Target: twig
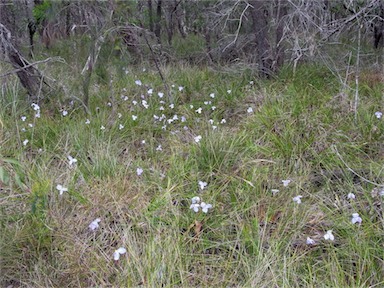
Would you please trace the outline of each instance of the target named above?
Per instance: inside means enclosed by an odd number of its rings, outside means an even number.
[[[23,68],[16,69],[0,75],[0,78],[2,78],[18,72],[35,65],[45,63],[52,61],[57,61],[63,63],[65,63],[65,61],[63,58],[59,57],[50,57],[44,60],[38,61],[31,63],[22,67]]]
[[[368,179],[367,179],[353,170],[353,169],[348,166],[348,165],[344,160],[338,151],[336,146],[334,145],[332,145],[331,148],[342,162],[346,167],[348,170],[361,179],[366,182],[374,185],[380,187],[384,187],[384,184],[379,184],[375,182],[371,181]]]

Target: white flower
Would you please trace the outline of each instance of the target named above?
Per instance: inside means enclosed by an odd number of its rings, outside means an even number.
[[[99,229],[99,224],[97,223],[101,222],[101,219],[100,218],[96,218],[95,220],[90,223],[88,227],[91,228],[89,229],[93,231],[96,230],[98,227]]]
[[[201,137],[203,136],[199,135],[195,137],[194,136],[194,140],[196,143],[201,142],[199,141],[203,138]]]
[[[107,106],[112,107],[112,103],[111,102],[107,102]]]
[[[102,125],[100,128],[101,130],[105,130],[105,126]]]
[[[24,123],[26,120],[26,116],[21,116],[21,119]]]
[[[252,85],[254,84],[254,81],[250,81],[249,84]]]
[[[383,113],[379,111],[378,111],[374,113],[376,114],[374,115],[378,118],[376,119],[380,119],[382,117]]]
[[[158,145],[156,149],[156,151],[162,151],[162,145]]]
[[[201,107],[196,110],[195,111],[196,113],[201,114],[202,112],[202,108]]]
[[[73,156],[68,155],[68,157],[67,157],[69,161],[69,165],[71,166],[76,163],[77,163],[77,159],[72,157]]]
[[[227,93],[230,94],[231,94],[232,90],[227,90]]]
[[[172,102],[169,106],[169,108],[174,109],[174,104]]]
[[[298,196],[293,197],[293,201],[297,203],[298,204],[302,203],[301,202],[301,198],[304,197],[302,195],[298,195]]]
[[[348,192],[347,198],[350,199],[355,199],[356,198],[355,194],[350,192],[349,194]]]
[[[216,108],[216,106],[212,106],[211,109],[213,112]]]
[[[205,106],[206,105],[209,105],[213,103],[210,101],[204,101]]]
[[[250,107],[247,109],[247,113],[253,113],[253,109],[254,108]]]
[[[212,205],[211,204],[207,204],[204,202],[203,201],[200,205],[202,210],[202,212],[207,213],[209,208],[210,210],[212,207]]]
[[[128,96],[124,96],[123,94],[122,99],[123,101],[127,101],[128,100]]]
[[[122,124],[119,124],[119,130],[122,130],[124,127]]]
[[[147,110],[149,107],[149,105],[148,105],[146,100],[142,100],[142,104]]]
[[[190,108],[191,109],[195,108],[194,107],[191,103]]]
[[[139,167],[139,168],[136,169],[136,172],[137,176],[141,176],[139,175],[143,174],[144,170],[143,169]]]
[[[138,116],[134,115],[132,115],[132,117],[133,121],[137,120]]]
[[[220,124],[225,124],[226,123],[226,119],[223,118],[220,122]]]
[[[315,242],[312,238],[308,237],[307,236],[306,243],[308,245],[314,245],[315,243]]]
[[[198,184],[201,190],[202,190],[208,185],[207,182],[202,181],[198,181]]]
[[[133,100],[132,103],[133,105],[137,105],[138,102],[135,100]]]
[[[210,96],[211,98],[215,98],[215,94],[213,93],[211,93]]]
[[[31,105],[34,110],[36,111],[40,110],[40,109],[39,105],[38,105],[34,103],[31,104]]]
[[[197,213],[199,211],[200,205],[200,204],[195,203],[190,205],[190,209],[195,210],[193,211]]]
[[[88,119],[86,119],[85,124],[90,124],[90,120]]]
[[[196,204],[200,203],[200,199],[201,201],[200,197],[196,196],[191,199],[192,203],[192,204]]]
[[[38,110],[35,114],[35,118],[40,118],[41,117],[40,110]]]
[[[113,254],[113,257],[115,261],[118,261],[120,259],[120,255],[122,255],[126,253],[126,249],[122,247],[118,248]]]
[[[288,186],[291,181],[292,180],[282,180],[283,186],[286,187]]]
[[[152,88],[150,89],[146,92],[150,95],[154,94],[153,93],[153,89]]]
[[[184,87],[180,86],[179,85],[178,89],[180,92],[184,90]]]
[[[63,192],[67,192],[68,190],[69,189],[59,184],[56,186],[56,188],[59,192],[60,195],[64,194],[63,193]]]
[[[185,116],[181,116],[181,122],[186,122],[186,117]]]
[[[123,116],[122,115],[121,113],[118,113],[118,117],[119,119]]]
[[[163,98],[164,94],[163,92],[158,92],[158,96],[159,98]]]
[[[23,142],[23,145],[26,146],[28,144],[29,140],[27,139],[26,138]]]
[[[271,189],[271,191],[274,196],[278,193],[279,193],[279,189]]]
[[[324,233],[324,239],[327,240],[334,241],[335,238],[333,234],[332,235],[332,230],[328,230],[326,233],[325,235]]]
[[[362,223],[362,219],[359,215],[358,213],[354,213],[352,214],[352,218],[351,220],[352,224],[356,224],[357,223],[361,224]]]
[[[141,84],[143,83],[139,80],[135,80],[135,84],[139,86],[143,85]]]

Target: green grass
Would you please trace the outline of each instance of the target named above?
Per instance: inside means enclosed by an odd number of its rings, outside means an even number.
[[[108,77],[113,80],[112,86],[101,81],[92,81],[90,115],[85,114],[80,104],[60,99],[41,104],[41,118],[34,118],[35,112],[23,98],[17,80],[11,80],[1,96],[0,115],[0,212],[0,285],[19,287],[207,287],[380,287],[384,285],[383,240],[384,233],[383,198],[376,193],[382,189],[349,172],[349,167],[368,180],[382,185],[384,176],[383,159],[384,121],[375,117],[374,112],[384,110],[380,86],[361,85],[361,96],[356,117],[350,106],[353,96],[338,97],[341,87],[336,78],[323,67],[306,65],[298,68],[294,76],[287,68],[275,79],[260,81],[245,73],[215,71],[205,67],[161,67],[171,89],[172,99],[158,97],[157,92],[166,92],[156,70],[147,65],[144,72],[141,67],[129,68],[128,74],[108,68]],[[52,71],[71,92],[78,83],[73,74],[61,67]],[[214,207],[206,214],[190,210],[191,198],[197,195]],[[113,252],[121,246],[128,250],[118,261],[113,261]],[[361,225],[351,224],[351,217],[356,211],[364,219]],[[91,232],[88,226],[96,217],[101,219],[100,228]],[[335,242],[325,241],[323,237],[327,230],[334,230]],[[75,166],[68,166],[68,154],[78,160]],[[58,183],[69,189],[59,196]],[[197,181],[207,181],[207,187],[201,191]],[[303,195],[301,204],[294,203],[292,197]],[[305,244],[308,236],[317,242],[313,246]],[[282,179],[293,180],[287,187],[283,187]],[[356,200],[346,199],[349,192],[356,194]],[[142,94],[150,107],[143,107]],[[142,86],[134,85],[137,78],[143,82]],[[165,118],[159,122],[154,119],[163,114]],[[137,176],[137,168],[143,168],[143,174]],[[147,94],[148,88],[153,88],[153,96]],[[62,109],[69,111],[67,116],[62,116]],[[249,107],[253,107],[253,113],[246,113]],[[271,189],[280,189],[275,196]],[[195,112],[201,106],[202,114]],[[176,115],[178,119],[167,123]],[[199,134],[202,140],[194,141]]]

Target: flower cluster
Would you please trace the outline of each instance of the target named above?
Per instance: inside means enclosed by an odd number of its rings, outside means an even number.
[[[190,209],[194,210],[195,213],[199,212],[200,208],[203,213],[207,213],[210,208],[211,210],[212,206],[212,205],[201,201],[200,197],[196,196],[191,199],[192,205],[191,203]]]

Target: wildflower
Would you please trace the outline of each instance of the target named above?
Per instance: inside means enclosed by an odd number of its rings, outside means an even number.
[[[148,90],[147,93],[147,94],[152,95],[153,93],[153,89],[152,88]]]
[[[35,114],[35,118],[40,118],[41,117],[40,110],[38,110]]]
[[[250,107],[247,109],[247,113],[253,113],[253,109],[254,108]]]
[[[254,84],[254,81],[250,81],[249,84],[252,85]]]
[[[227,93],[230,94],[231,94],[232,90],[227,90]]]
[[[122,130],[124,127],[122,124],[119,124],[119,130]]]
[[[102,125],[100,129],[103,130],[105,130],[105,126]]]
[[[122,247],[118,248],[113,254],[113,257],[115,261],[118,261],[120,259],[120,255],[122,255],[126,253],[126,249]]]
[[[34,110],[36,111],[40,110],[40,109],[39,105],[38,105],[34,103],[31,104],[31,105]]]
[[[198,181],[198,184],[201,190],[202,190],[208,185],[207,182],[202,181]]]
[[[121,113],[118,113],[118,117],[119,119],[123,116],[122,115]]]
[[[109,103],[108,101],[107,106],[112,107],[112,103],[110,101]]]
[[[174,109],[174,104],[172,102],[169,106],[169,108]]]
[[[30,123],[29,122],[28,127],[32,128],[34,126],[32,125],[34,124]]]
[[[201,204],[196,203],[194,203],[190,205],[190,209],[195,210],[193,211],[197,213],[199,211],[200,205]]]
[[[278,192],[279,194],[279,189],[271,189],[271,191],[274,197]]]
[[[352,214],[352,218],[351,220],[352,224],[356,224],[357,223],[361,224],[362,223],[362,219],[359,215],[358,213],[354,213]]]
[[[348,192],[347,198],[350,199],[355,199],[356,198],[355,194],[350,192],[349,194]]]
[[[212,106],[211,109],[213,112],[217,107],[216,106]]]
[[[135,100],[133,100],[132,103],[133,105],[137,105],[138,102]]]
[[[211,93],[210,96],[211,98],[215,98],[215,94],[213,93]]]
[[[333,233],[332,235],[332,230],[328,230],[326,233],[325,235],[324,233],[324,239],[327,240],[334,241],[334,238],[335,240]]]
[[[225,124],[226,123],[226,119],[223,118],[220,122],[220,124]]]
[[[85,124],[88,124],[86,125],[90,124],[90,120],[88,119],[86,119]]]
[[[202,112],[202,108],[201,107],[196,110],[195,111],[196,113],[201,114]]]
[[[212,125],[212,129],[214,130],[218,128],[217,127],[216,125]]]
[[[158,92],[158,96],[159,98],[163,98],[164,94],[163,92]]]
[[[314,245],[315,243],[315,242],[312,238],[308,237],[307,236],[306,243],[308,245]]]
[[[26,138],[23,142],[23,145],[26,146],[28,144],[29,140],[27,139]]]
[[[125,101],[129,100],[128,99],[128,96],[123,96],[122,100]]]
[[[132,115],[132,117],[133,121],[137,120],[138,116],[134,115]]]
[[[206,105],[209,105],[213,103],[210,101],[204,101],[205,106]]]
[[[193,109],[194,107],[191,103],[190,105],[190,109]]]
[[[287,179],[289,180],[282,180],[283,186],[286,187],[288,186],[291,181],[292,180]]]
[[[143,172],[143,169],[139,167],[139,168],[136,169],[136,172],[138,176],[141,176]]]
[[[181,122],[186,122],[186,117],[185,116],[181,116]]]
[[[56,186],[57,191],[58,190],[60,195],[64,194],[63,193],[68,191],[68,188],[65,187],[59,184]]]
[[[184,90],[184,87],[183,86],[179,86],[178,89],[180,92]]]
[[[202,212],[207,213],[209,208],[210,210],[212,207],[212,205],[210,204],[208,204],[204,202],[203,201],[200,205],[200,206],[202,210]]]
[[[195,137],[194,136],[194,140],[196,143],[201,142],[199,141],[203,138],[201,137],[203,136],[199,135]]]
[[[379,111],[375,112],[375,115],[377,119],[380,119],[382,117],[383,113]]]
[[[26,120],[26,116],[21,116],[21,119],[24,123]]]
[[[101,219],[100,218],[96,218],[95,220],[90,223],[88,227],[91,228],[89,229],[93,231],[96,230],[98,227],[99,229],[99,224],[97,224],[101,222]]]
[[[162,151],[162,145],[158,145],[156,149],[156,151]]]
[[[142,84],[141,80],[135,80],[135,84],[139,86],[143,85]]]
[[[147,110],[149,107],[149,105],[148,105],[146,100],[142,100],[142,104]]]
[[[302,203],[301,202],[301,198],[304,197],[302,195],[298,195],[298,196],[293,197],[293,201],[297,203],[298,204]]]
[[[68,111],[64,110],[63,109],[62,114],[64,117],[68,115]]]
[[[200,197],[196,196],[191,199],[192,203],[192,204],[196,204],[200,203],[200,199],[201,201]]]
[[[67,157],[69,161],[69,165],[71,166],[76,163],[77,163],[77,159],[72,157],[73,156],[68,155],[68,157]]]

